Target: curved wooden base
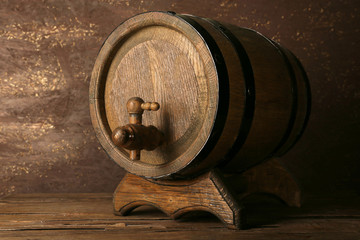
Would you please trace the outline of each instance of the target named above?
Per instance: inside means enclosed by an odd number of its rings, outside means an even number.
[[[144,205],[151,205],[161,210],[174,219],[178,218],[187,212],[196,211],[207,211],[215,215],[225,224],[230,228],[237,229],[243,229],[247,227],[245,216],[242,212],[242,200],[254,193],[265,193],[274,195],[281,199],[290,206],[300,206],[300,191],[298,186],[290,174],[281,165],[276,159],[274,159],[266,163],[260,165],[241,174],[234,174],[225,178],[216,170],[212,170],[192,180],[178,180],[174,181],[156,180],[145,179],[129,173],[127,173],[118,186],[114,193],[113,201],[115,214],[125,215],[130,213],[134,208]]]
[[[125,215],[129,213],[134,209],[142,205],[151,205],[161,210],[169,216],[175,219],[188,212],[195,211],[208,211],[215,215],[230,228],[241,228],[242,221],[240,212],[241,210],[234,197],[223,183],[216,171],[211,171],[193,180],[169,181],[152,181],[127,173],[114,193],[114,210],[121,215]]]
[[[273,158],[244,172],[234,177],[238,179],[238,180],[231,179],[233,180],[226,182],[232,182],[231,186],[233,190],[235,190],[237,194],[237,198],[241,201],[249,196],[253,194],[263,193],[268,194],[275,196],[280,199],[289,206],[294,207],[301,207],[302,201],[301,191],[299,186],[295,179],[291,174],[280,162],[278,158]],[[246,189],[241,189],[242,185],[238,182],[242,182]]]

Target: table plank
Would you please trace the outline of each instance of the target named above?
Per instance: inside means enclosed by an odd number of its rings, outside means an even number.
[[[360,239],[360,217],[359,198],[332,199],[331,201],[322,199],[315,200],[299,209],[286,207],[278,204],[261,205],[253,208],[249,207],[248,216],[251,228],[247,230],[228,230],[215,216],[206,214],[186,217],[176,221],[171,219],[161,212],[151,207],[141,207],[128,216],[116,216],[112,213],[112,193],[72,193],[70,194],[21,194],[8,197],[0,200],[0,239],[84,239],[140,239],[254,239],[265,238],[288,239]]]

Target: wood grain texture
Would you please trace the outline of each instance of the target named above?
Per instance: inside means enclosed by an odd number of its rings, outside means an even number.
[[[243,226],[241,215],[241,209],[235,198],[224,184],[220,177],[215,171],[211,171],[193,180],[173,181],[150,181],[128,173],[122,180],[115,191],[113,199],[115,214],[127,215],[134,209],[140,206],[147,205],[151,205],[161,210],[173,219],[176,219],[187,213],[194,211],[207,211],[217,216],[228,228],[239,229]]]
[[[298,64],[288,65],[284,57],[276,46],[268,39],[261,34],[252,30],[239,28],[234,26],[226,25],[237,37],[243,45],[249,58],[254,75],[255,87],[255,102],[253,119],[249,134],[241,150],[237,153],[235,158],[239,161],[231,161],[227,167],[230,171],[237,168],[242,169],[246,169],[254,165],[271,156],[277,156],[278,148],[283,146],[289,139],[286,137],[287,131],[294,132],[299,132],[304,123],[304,114],[299,110],[305,111],[310,97],[307,93],[299,92],[293,82],[305,82],[304,76],[298,75],[296,79],[291,73],[292,69],[298,69]],[[294,109],[298,104],[298,100],[293,98],[295,94],[303,96],[304,100],[301,103],[306,105],[300,109]],[[289,126],[297,118],[302,125],[295,128]],[[295,111],[295,119],[291,119],[292,112]]]
[[[102,145],[117,163],[131,173],[150,178],[155,178],[197,175],[222,163],[230,163],[225,166],[225,171],[241,172],[270,157],[278,155],[279,149],[288,149],[300,136],[308,118],[310,102],[310,91],[307,84],[302,83],[306,80],[306,74],[295,74],[293,69],[300,69],[299,63],[289,59],[279,46],[257,32],[233,26],[226,26],[214,21],[189,15],[179,15],[167,12],[150,12],[135,16],[124,22],[109,36],[100,52],[95,64],[89,91],[92,122]],[[158,113],[145,116],[147,121],[164,132],[165,140],[162,146],[150,152],[144,151],[141,160],[133,163],[122,147],[116,146],[109,141],[109,133],[126,122],[127,114],[124,107],[128,98],[137,96],[158,101],[162,107]],[[290,134],[296,136],[289,139]],[[298,89],[298,84],[304,87]]]
[[[187,23],[166,13],[153,12],[139,15],[123,23],[110,35],[100,52],[95,64],[90,85],[90,110],[94,127],[100,141],[109,154],[117,163],[128,171],[142,176],[153,177],[162,177],[178,171],[186,166],[198,153],[203,148],[205,141],[211,133],[217,110],[218,89],[217,76],[212,58],[206,44],[200,35]],[[165,142],[161,147],[150,152],[143,151],[141,160],[137,162],[130,161],[124,150],[113,145],[108,134],[117,127],[127,122],[127,114],[124,105],[129,98],[135,96],[158,102],[162,106],[158,112],[144,115],[144,125],[153,125],[165,134]]]
[[[259,196],[265,194],[273,198],[277,198],[285,203],[289,206],[300,207],[302,203],[302,198],[301,191],[295,180],[287,170],[275,158],[267,162],[259,165],[241,174],[227,174],[224,176],[217,168],[190,180],[149,180],[129,173],[122,179],[114,193],[113,200],[115,214],[126,215],[130,214],[133,210],[140,206],[149,205],[156,207],[175,220],[183,215],[196,211],[207,211],[217,216],[227,227],[235,229],[244,229],[248,227],[244,206],[248,201],[251,202]]]
[[[314,239],[324,239],[335,240],[340,239],[351,240],[360,238],[360,211],[358,203],[360,198],[345,194],[342,198],[317,198],[313,199],[301,209],[287,208],[281,205],[262,205],[254,207],[248,214],[252,223],[257,227],[247,230],[229,230],[215,217],[209,216],[198,218],[189,217],[181,220],[175,221],[162,213],[151,208],[138,208],[131,216],[114,216],[112,206],[112,195],[108,193],[98,193],[84,194],[25,194],[11,196],[0,200],[0,238],[12,240],[33,239],[119,239],[213,239],[282,239],[286,240],[303,238]]]

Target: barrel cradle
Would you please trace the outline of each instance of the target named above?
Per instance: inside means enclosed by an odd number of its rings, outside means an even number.
[[[110,157],[129,173],[145,178],[127,177],[115,192],[114,199],[115,209],[120,212],[127,212],[127,207],[137,207],[137,201],[128,199],[126,193],[145,183],[149,185],[141,191],[163,192],[164,196],[171,191],[164,186],[192,185],[186,190],[170,187],[175,195],[181,191],[183,195],[191,195],[193,191],[202,194],[196,186],[201,183],[209,189],[224,189],[220,196],[230,196],[221,180],[213,170],[215,167],[225,173],[243,173],[267,159],[283,155],[297,142],[305,128],[310,112],[310,88],[305,72],[296,57],[289,51],[256,31],[190,15],[181,15],[170,12],[148,12],[128,19],[115,29],[103,44],[95,63],[90,85],[89,97],[92,122],[99,141]],[[233,207],[236,201],[231,197],[210,200],[224,203],[224,207],[229,209],[227,214],[217,214],[223,221],[232,226],[239,220],[224,220],[229,216],[238,216],[238,207]],[[216,214],[219,209],[209,209],[212,204],[200,203],[205,196],[197,198],[200,202],[187,202],[189,209],[194,209],[192,205],[203,206]],[[177,210],[172,209],[168,215],[178,216]],[[142,111],[151,109],[151,104],[156,107],[156,112]],[[137,107],[137,111],[129,110],[129,104]],[[196,179],[190,184],[184,180],[179,179]],[[198,179],[212,179],[209,183]],[[169,184],[169,179],[179,180]],[[118,203],[126,198],[130,205],[125,202]],[[154,102],[144,104],[144,100]],[[160,182],[163,187],[158,188]]]

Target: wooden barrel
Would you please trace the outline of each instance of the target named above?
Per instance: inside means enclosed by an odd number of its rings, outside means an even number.
[[[283,155],[299,138],[303,131],[309,116],[310,106],[310,93],[308,81],[301,65],[294,55],[283,47],[255,31],[217,22],[212,20],[189,15],[179,15],[172,12],[148,12],[130,18],[114,30],[104,43],[95,62],[91,80],[89,94],[91,118],[97,136],[101,144],[110,157],[128,172],[148,178],[179,177],[191,177],[216,166],[228,172],[241,172],[271,157]],[[156,126],[165,135],[165,142],[153,151],[142,151],[140,160],[130,160],[128,150],[115,146],[111,139],[111,135],[115,128],[128,124],[127,102],[130,97],[139,97],[147,101],[157,101],[160,105],[160,110],[156,112],[144,112],[143,117],[143,124]]]

